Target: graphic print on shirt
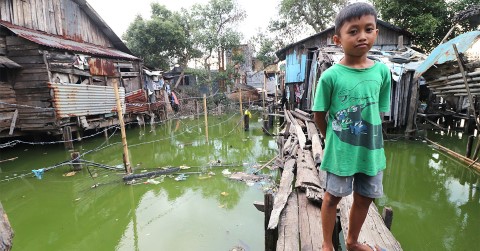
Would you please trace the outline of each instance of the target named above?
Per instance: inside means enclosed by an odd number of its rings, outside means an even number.
[[[337,97],[344,108],[336,112],[332,124],[333,131],[341,141],[352,145],[361,146],[371,149],[378,149],[383,147],[382,132],[382,124],[374,125],[363,119],[362,114],[363,111],[370,106],[378,103],[378,94],[380,90],[380,83],[373,80],[368,80],[357,83],[353,88],[348,89],[344,89],[339,92]]]

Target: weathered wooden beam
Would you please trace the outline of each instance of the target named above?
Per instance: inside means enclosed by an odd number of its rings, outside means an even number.
[[[312,186],[320,188],[320,181],[318,172],[316,166],[313,161],[310,151],[300,149],[299,156],[297,159],[297,171],[295,187],[304,191],[307,186]]]
[[[269,220],[268,229],[275,229],[278,225],[280,214],[284,208],[288,198],[292,190],[292,184],[294,177],[293,171],[295,166],[296,160],[294,159],[289,159],[285,164],[284,171],[282,172],[282,176],[280,182],[280,186],[274,201],[274,206]]]
[[[323,149],[320,138],[317,128],[313,122],[308,122],[307,124],[308,134],[310,139],[311,137],[312,147],[312,152],[315,164],[319,164],[322,162],[323,154]]]
[[[298,202],[297,193],[291,193],[287,201],[287,205],[280,215],[281,219],[278,228],[278,239],[276,249],[278,251],[293,251],[300,250],[299,240],[299,209]]]
[[[306,148],[305,147],[306,142],[306,138],[304,133],[301,127],[293,117],[289,111],[288,110],[284,112],[287,114],[285,115],[289,116],[289,119],[291,123],[295,130],[296,135],[299,141],[300,147],[302,149]]]
[[[385,224],[376,207],[374,203],[372,203],[369,208],[367,216],[360,232],[358,240],[361,243],[367,243],[372,245],[376,245],[390,251],[403,250],[399,242],[395,238]],[[346,241],[349,225],[349,216],[353,201],[353,195],[348,195],[350,196],[343,197],[339,204],[340,210],[340,217],[341,225],[343,230],[344,238]]]
[[[320,207],[317,205],[309,201],[306,196],[304,192],[297,192],[298,199],[299,215],[300,241],[300,250],[311,251],[320,251],[322,246],[323,240],[322,227]]]
[[[4,251],[8,251],[11,250],[12,246],[12,242],[14,234],[14,233],[9,222],[8,217],[6,213],[3,208],[2,204],[0,202],[0,250]]]

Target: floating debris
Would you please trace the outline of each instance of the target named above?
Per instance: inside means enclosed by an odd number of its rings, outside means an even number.
[[[221,192],[221,195],[223,196],[227,196],[230,194],[227,192]]]
[[[228,169],[224,169],[223,171],[222,169],[222,174],[225,175],[231,175],[231,173]]]
[[[70,177],[75,175],[76,173],[77,172],[74,171],[70,172],[63,174],[64,177]]]
[[[185,170],[186,169],[190,169],[191,167],[183,165],[179,166],[180,169]]]
[[[156,185],[160,183],[162,183],[153,179],[148,179],[148,180],[143,183],[146,184],[152,184]]]
[[[186,180],[186,179],[188,176],[184,174],[181,174],[174,178],[176,181],[182,181]]]

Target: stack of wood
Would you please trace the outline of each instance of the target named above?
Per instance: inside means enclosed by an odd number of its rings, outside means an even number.
[[[0,251],[7,251],[11,250],[12,246],[13,232],[10,225],[8,218],[5,212],[4,212],[2,204],[0,202]]]
[[[273,230],[278,230],[278,237],[275,250],[320,250],[323,240],[320,209],[325,190],[326,173],[318,169],[323,157],[323,145],[317,129],[310,114],[297,109],[293,111],[285,110],[286,125],[279,137],[277,142],[280,150],[279,154],[284,164],[278,191],[275,196],[272,208],[267,208],[269,202],[265,201],[265,215],[269,217],[266,232],[266,250],[272,250],[275,246],[268,243],[272,238],[268,234]],[[359,241],[377,245],[390,250],[402,250],[400,245],[393,236],[385,224],[373,202],[369,210],[367,218],[360,234]],[[344,230],[345,241],[348,227],[348,216],[353,200],[353,195],[341,199],[338,216],[340,223],[336,225],[335,238],[339,241],[340,228]]]

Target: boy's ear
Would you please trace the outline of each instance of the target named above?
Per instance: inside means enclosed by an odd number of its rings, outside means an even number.
[[[336,35],[333,36],[333,42],[336,44],[334,45],[341,46],[340,36]],[[378,33],[378,30],[377,31]]]

